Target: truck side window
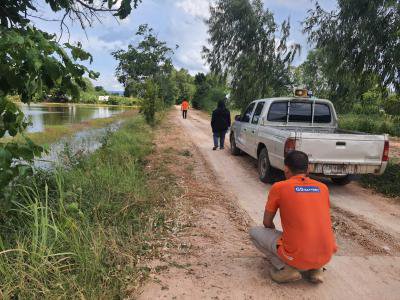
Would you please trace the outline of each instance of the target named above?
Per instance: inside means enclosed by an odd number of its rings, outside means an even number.
[[[332,120],[330,107],[326,104],[316,103],[314,107],[314,123],[330,123],[331,121]]]
[[[311,123],[312,121],[312,103],[298,102],[291,102],[290,104],[289,117],[289,122],[300,122]]]
[[[257,125],[259,121],[260,116],[264,107],[265,102],[260,102],[258,103],[253,116],[252,120],[252,124],[253,124]]]
[[[285,102],[275,102],[271,105],[267,118],[268,121],[277,122],[286,122],[287,120],[287,113],[288,103],[287,101]]]
[[[246,110],[241,119],[241,122],[245,122],[246,123],[250,122],[250,121],[252,114],[255,104],[256,103],[251,103]]]

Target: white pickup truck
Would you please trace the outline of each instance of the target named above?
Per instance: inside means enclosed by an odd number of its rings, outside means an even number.
[[[333,105],[330,101],[321,99],[313,99],[305,97],[282,97],[252,101],[243,114],[235,117],[235,121],[231,127],[230,140],[232,154],[237,155],[244,152],[258,160],[258,168],[260,180],[264,182],[271,182],[271,172],[274,168],[283,170],[285,154],[294,149],[308,153],[310,164],[310,173],[320,176],[329,177],[335,184],[344,185],[350,182],[352,175],[363,174],[370,174],[381,175],[385,170],[388,162],[389,148],[389,135],[375,135],[338,129],[338,119]]]

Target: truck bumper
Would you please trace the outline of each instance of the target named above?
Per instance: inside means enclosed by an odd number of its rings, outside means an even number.
[[[375,165],[353,164],[337,164],[315,163],[311,163],[309,166],[309,172],[315,174],[327,176],[341,176],[363,174],[368,174],[379,175],[383,174],[387,166],[387,162],[384,162],[380,165]]]

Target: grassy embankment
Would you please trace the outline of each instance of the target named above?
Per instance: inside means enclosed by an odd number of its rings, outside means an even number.
[[[171,203],[172,196],[178,191],[175,179],[160,168],[152,168],[152,173],[146,172],[146,158],[152,151],[152,141],[153,131],[139,116],[127,121],[123,128],[107,137],[102,148],[93,154],[56,171],[38,174],[33,179],[17,184],[0,202],[0,298],[9,299],[55,298],[106,299],[122,298],[136,288],[148,271],[138,266],[144,258],[156,255],[159,248],[164,246],[166,233],[174,227],[174,209]]]

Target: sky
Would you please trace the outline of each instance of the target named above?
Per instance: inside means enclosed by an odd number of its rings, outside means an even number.
[[[121,49],[126,49],[129,44],[136,41],[135,34],[139,25],[147,23],[157,34],[160,40],[165,40],[172,49],[179,45],[173,57],[174,67],[187,69],[193,75],[199,72],[205,72],[209,70],[201,56],[201,51],[204,45],[207,45],[207,27],[204,21],[209,15],[209,0],[143,0],[137,9],[126,19],[117,21],[114,17],[107,15],[101,16],[101,23],[95,22],[92,28],[87,28],[85,33],[78,24],[69,24],[70,36],[64,32],[61,42],[69,38],[70,42],[81,42],[84,49],[93,54],[93,61],[89,68],[100,73],[100,78],[93,84],[102,86],[108,91],[122,91],[123,87],[117,80],[115,76],[115,69],[118,62],[112,57],[111,52]],[[294,61],[295,66],[304,61],[310,48],[307,42],[306,36],[302,34],[301,22],[306,18],[308,9],[315,7],[312,0],[263,0],[265,7],[274,13],[275,19],[278,24],[290,17],[291,33],[289,40],[298,43],[303,47],[301,53]],[[46,31],[60,35],[60,27],[58,22],[46,22],[34,18],[35,25]],[[40,8],[39,15],[48,18],[56,18],[43,3],[39,2]],[[336,4],[336,0],[318,0],[322,7],[329,10],[334,9]]]

